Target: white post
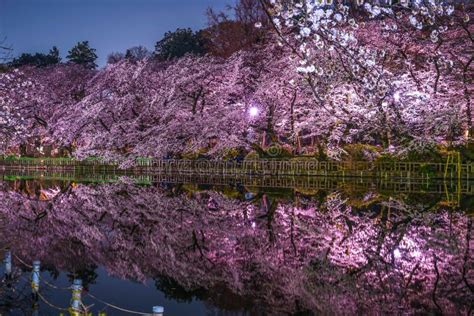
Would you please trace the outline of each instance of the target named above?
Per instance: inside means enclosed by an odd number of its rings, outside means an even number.
[[[8,279],[11,275],[12,271],[12,258],[11,251],[9,250],[7,250],[5,254],[4,262],[5,266],[5,274]]]

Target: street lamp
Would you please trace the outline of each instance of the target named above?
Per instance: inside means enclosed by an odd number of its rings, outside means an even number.
[[[252,117],[256,117],[259,113],[259,109],[257,107],[253,106],[249,108],[249,112],[248,110],[250,116]]]

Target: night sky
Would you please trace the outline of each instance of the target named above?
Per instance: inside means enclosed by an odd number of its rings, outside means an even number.
[[[31,53],[40,52],[47,53],[52,46],[57,46],[63,58],[67,55],[67,51],[79,41],[89,40],[91,46],[97,49],[99,66],[104,66],[108,53],[116,51],[123,52],[131,46],[143,45],[152,51],[157,40],[161,39],[164,33],[169,30],[174,30],[179,27],[190,27],[195,30],[205,27],[207,23],[205,12],[207,7],[223,9],[234,0],[0,0],[0,38],[7,37],[7,44],[13,46],[15,56],[25,52]]]

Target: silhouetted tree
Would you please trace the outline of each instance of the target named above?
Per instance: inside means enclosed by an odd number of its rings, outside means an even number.
[[[97,58],[96,51],[95,49],[90,47],[88,41],[83,41],[78,43],[67,53],[69,53],[67,57],[69,60],[71,62],[85,66],[86,68],[93,69],[97,67],[97,65],[95,62]]]
[[[136,47],[132,47],[126,50],[125,57],[126,58],[132,60],[142,60],[146,58],[151,56],[152,54],[146,47],[142,46],[134,46]]]
[[[51,50],[50,50],[48,55],[47,56],[49,60],[50,60],[52,64],[57,64],[61,62],[60,54],[58,48],[55,46],[53,46]]]
[[[61,59],[59,55],[59,51],[57,47],[53,45],[53,47],[48,54],[38,53],[33,54],[25,53],[22,54],[11,62],[12,67],[20,67],[24,65],[30,65],[38,67],[42,67],[50,65],[54,65],[60,63]]]
[[[166,32],[162,40],[158,41],[155,46],[155,56],[161,59],[167,60],[181,57],[187,54],[202,55],[206,53],[205,49],[204,40],[201,32],[193,32],[190,28],[184,29],[179,28],[173,32]]]
[[[6,37],[2,37],[4,38],[0,38],[0,63],[3,63],[9,60],[12,49],[11,47],[6,44]]]
[[[112,52],[114,53],[109,54],[107,58],[107,63],[110,64],[114,64],[124,59],[125,57],[123,53],[116,52]]]

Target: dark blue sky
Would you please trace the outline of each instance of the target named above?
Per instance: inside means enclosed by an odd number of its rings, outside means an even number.
[[[6,35],[8,44],[13,46],[15,56],[24,52],[47,52],[54,44],[58,47],[63,58],[67,55],[67,51],[78,41],[89,40],[92,47],[96,48],[99,57],[98,64],[103,66],[109,53],[113,51],[124,51],[131,46],[142,45],[152,50],[156,41],[160,39],[167,30],[174,30],[178,27],[190,27],[194,29],[198,29],[206,26],[205,9],[210,6],[217,9],[224,9],[225,5],[233,2],[233,0],[0,0],[0,38]]]

